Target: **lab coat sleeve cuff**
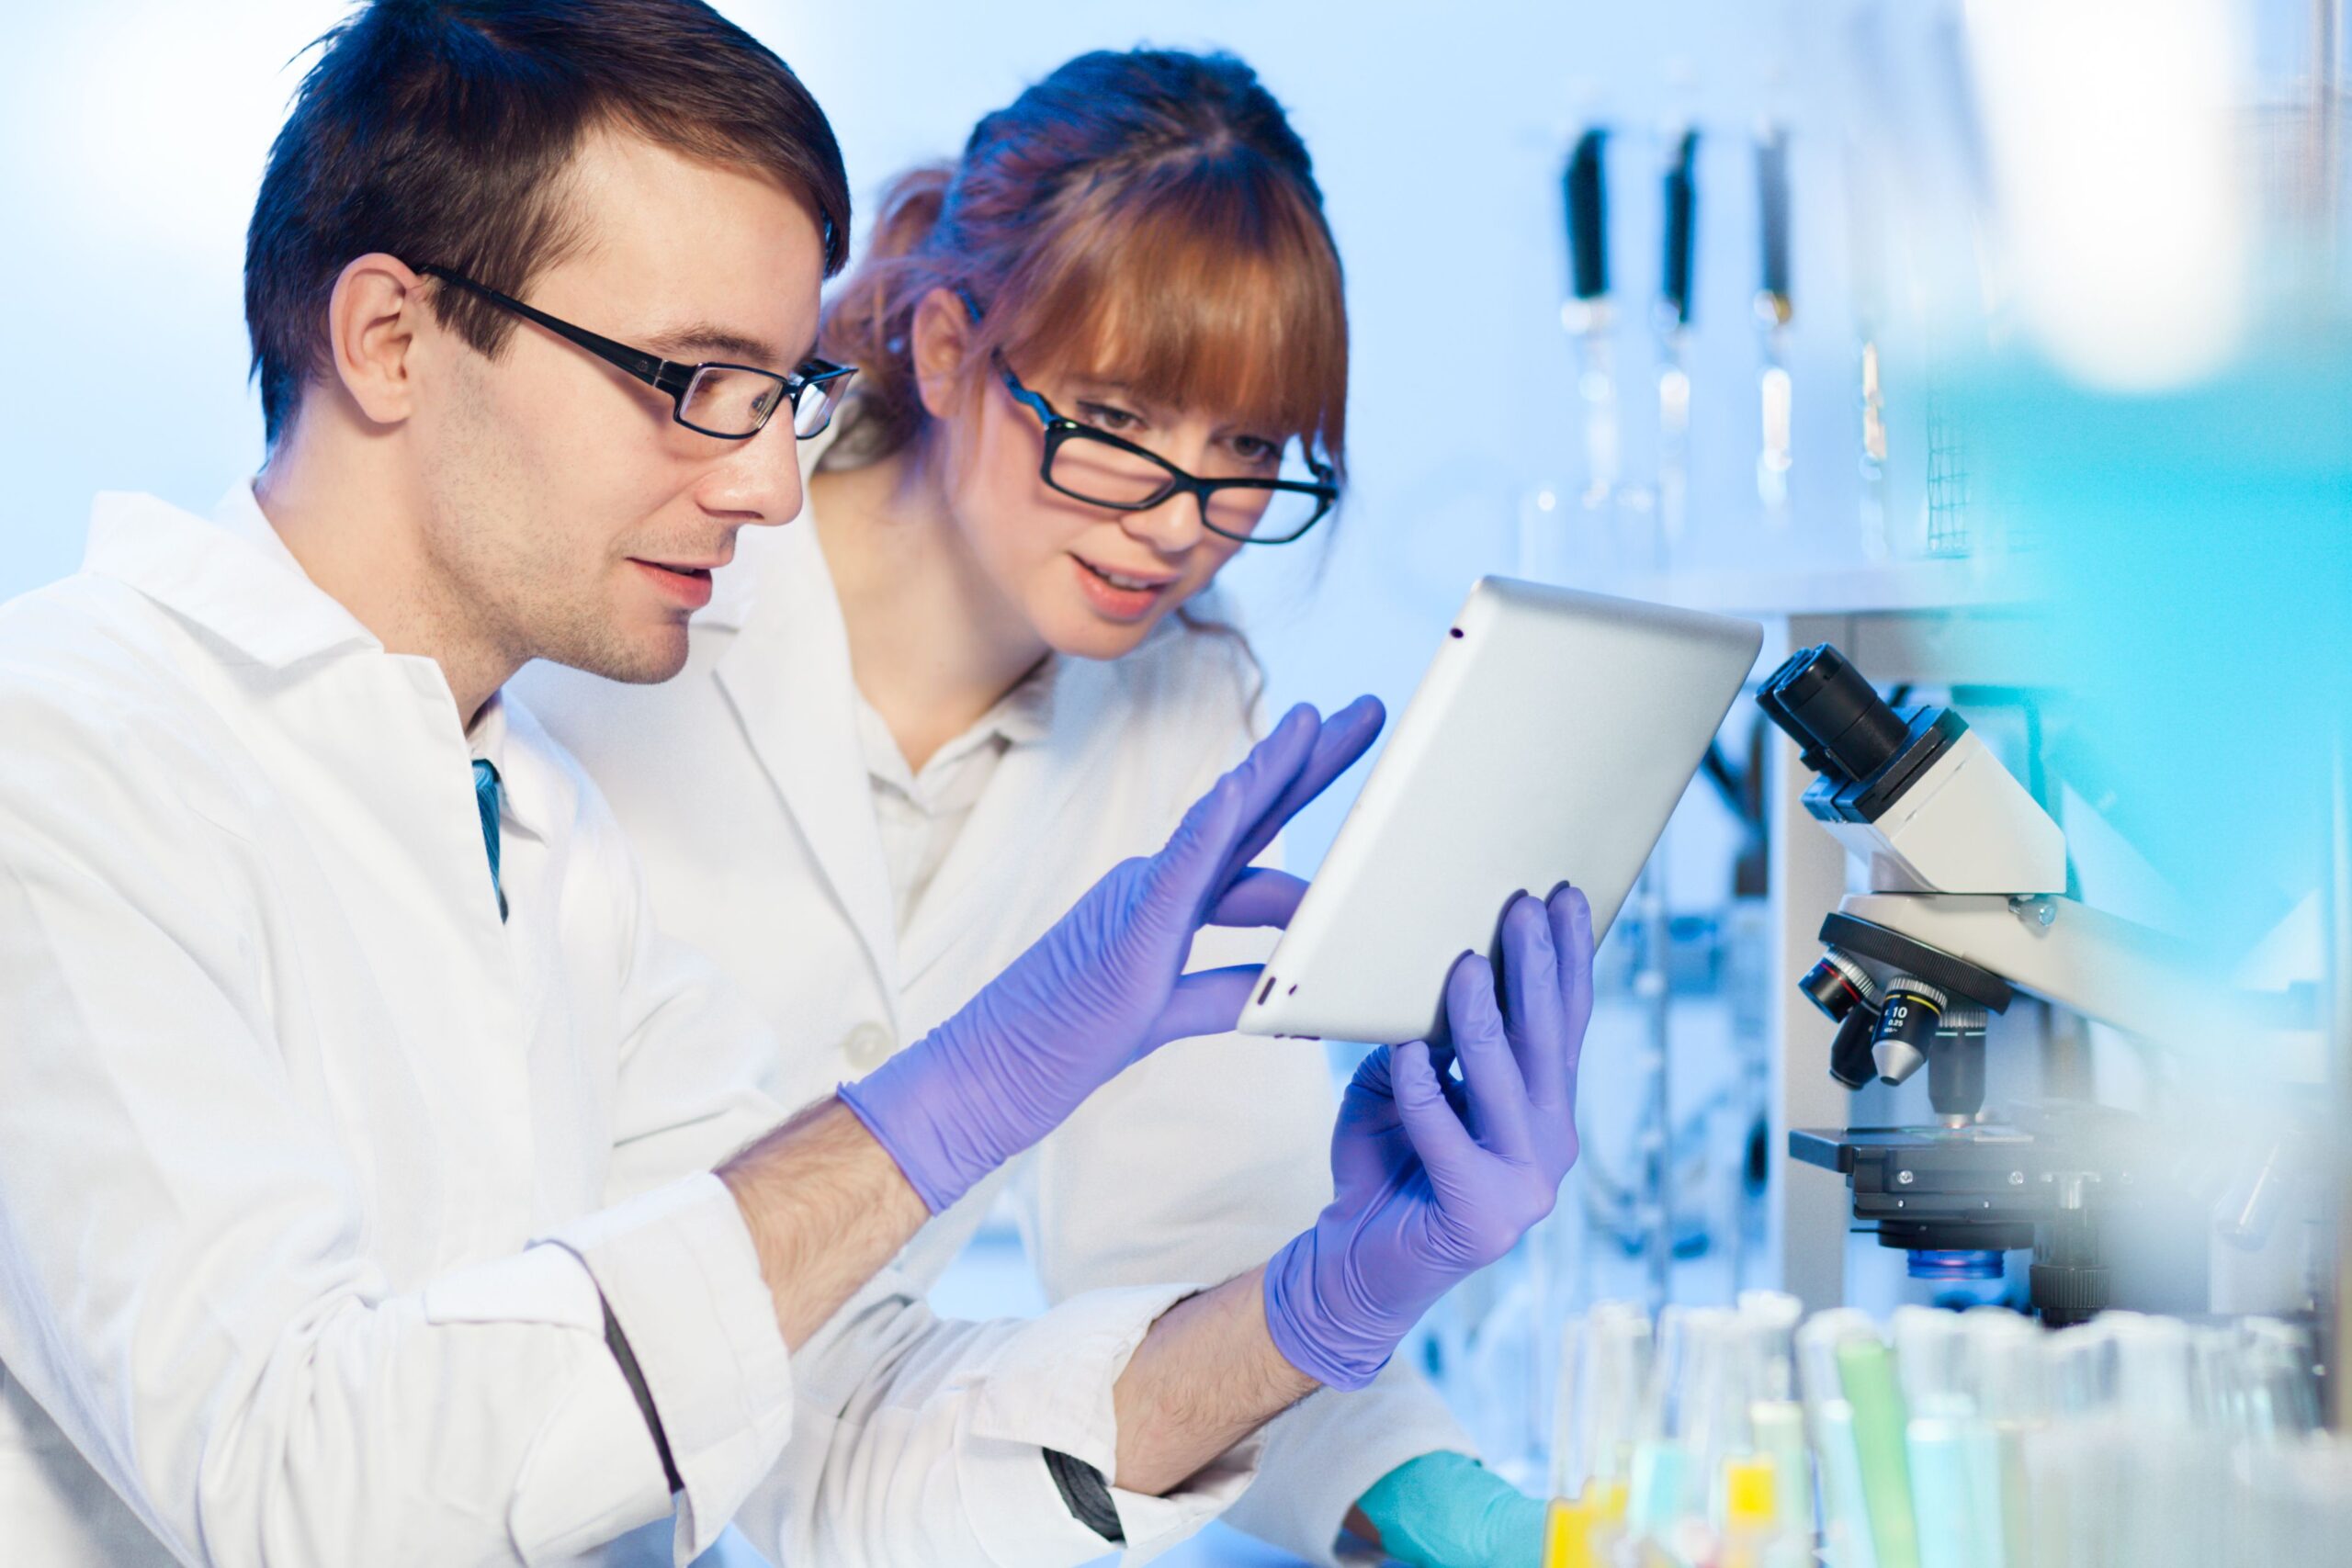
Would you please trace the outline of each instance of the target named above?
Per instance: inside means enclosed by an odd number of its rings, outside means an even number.
[[[1399,1466],[1430,1452],[1449,1451],[1476,1457],[1476,1449],[1434,1388],[1418,1371],[1394,1360],[1369,1386],[1355,1392],[1327,1390],[1314,1394],[1268,1425],[1261,1481],[1231,1509],[1225,1522],[1325,1568],[1339,1566],[1338,1536],[1348,1513],[1377,1481]]]
[[[705,1172],[568,1224],[548,1237],[577,1254],[592,1274],[636,1357],[684,1485],[675,1536],[678,1564],[684,1564],[714,1543],[741,1503],[775,1463],[789,1434],[793,1388],[791,1363],[749,1233],[731,1194],[716,1176]]]
[[[1107,1479],[1116,1473],[1116,1432],[1113,1385],[1157,1318],[1200,1286],[1158,1285],[1085,1292],[1051,1310],[999,1347],[982,1369],[959,1464],[973,1529],[992,1561],[1008,1563],[1082,1562],[1103,1554],[1105,1542],[1069,1514],[1039,1451],[1049,1447],[1091,1464]],[[1151,1496],[1111,1487],[1126,1542],[1125,1562],[1141,1562],[1178,1543],[1232,1505],[1256,1477],[1263,1439],[1255,1435],[1238,1443],[1168,1495]]]

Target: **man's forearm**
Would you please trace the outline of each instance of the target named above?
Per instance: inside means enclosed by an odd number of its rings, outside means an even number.
[[[1155,1323],[1114,1386],[1114,1403],[1117,1429],[1115,1485],[1131,1492],[1159,1495],[1180,1484],[1229,1447],[1319,1386],[1283,1359],[1268,1333],[1263,1308],[1262,1267],[1176,1304]]]
[[[888,1153],[839,1100],[831,1096],[795,1116],[726,1162],[717,1171],[738,1202],[752,1238],[785,1342],[796,1350],[898,1252],[929,1217],[925,1206]]]

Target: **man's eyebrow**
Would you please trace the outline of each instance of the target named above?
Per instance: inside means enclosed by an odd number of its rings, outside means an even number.
[[[816,344],[813,334],[799,355],[786,358],[776,354],[770,343],[708,322],[699,322],[654,333],[643,339],[644,347],[668,360],[685,363],[721,361],[786,374],[798,370],[815,355]]]
[[[800,363],[797,360],[787,364],[771,343],[709,322],[694,322],[655,333],[645,339],[645,347],[666,359],[685,363],[725,361],[783,373]]]

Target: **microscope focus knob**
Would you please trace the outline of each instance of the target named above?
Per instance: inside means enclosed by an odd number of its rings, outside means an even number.
[[[1928,1062],[1929,1048],[1949,1004],[1945,991],[1907,975],[1892,978],[1884,988],[1879,1019],[1873,1036],[1873,1058],[1882,1080],[1891,1085],[1903,1083]]]

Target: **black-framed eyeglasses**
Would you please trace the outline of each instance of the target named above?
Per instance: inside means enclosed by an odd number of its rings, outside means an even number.
[[[721,363],[682,365],[609,339],[551,315],[445,267],[423,264],[416,270],[466,290],[506,310],[542,326],[672,399],[675,422],[697,433],[727,440],[745,440],[762,431],[778,407],[790,403],[796,437],[808,440],[826,430],[856,369],[813,357],[787,375],[753,367]]]
[[[1147,511],[1180,492],[1195,497],[1205,526],[1216,535],[1244,543],[1275,545],[1295,542],[1329,513],[1340,494],[1331,468],[1304,450],[1303,443],[1290,442],[1284,467],[1303,468],[1311,478],[1202,478],[1187,472],[1144,446],[1059,413],[1043,396],[1024,386],[1000,354],[993,364],[1014,400],[1034,412],[1044,425],[1045,444],[1039,476],[1050,488],[1085,502],[1122,511]]]

